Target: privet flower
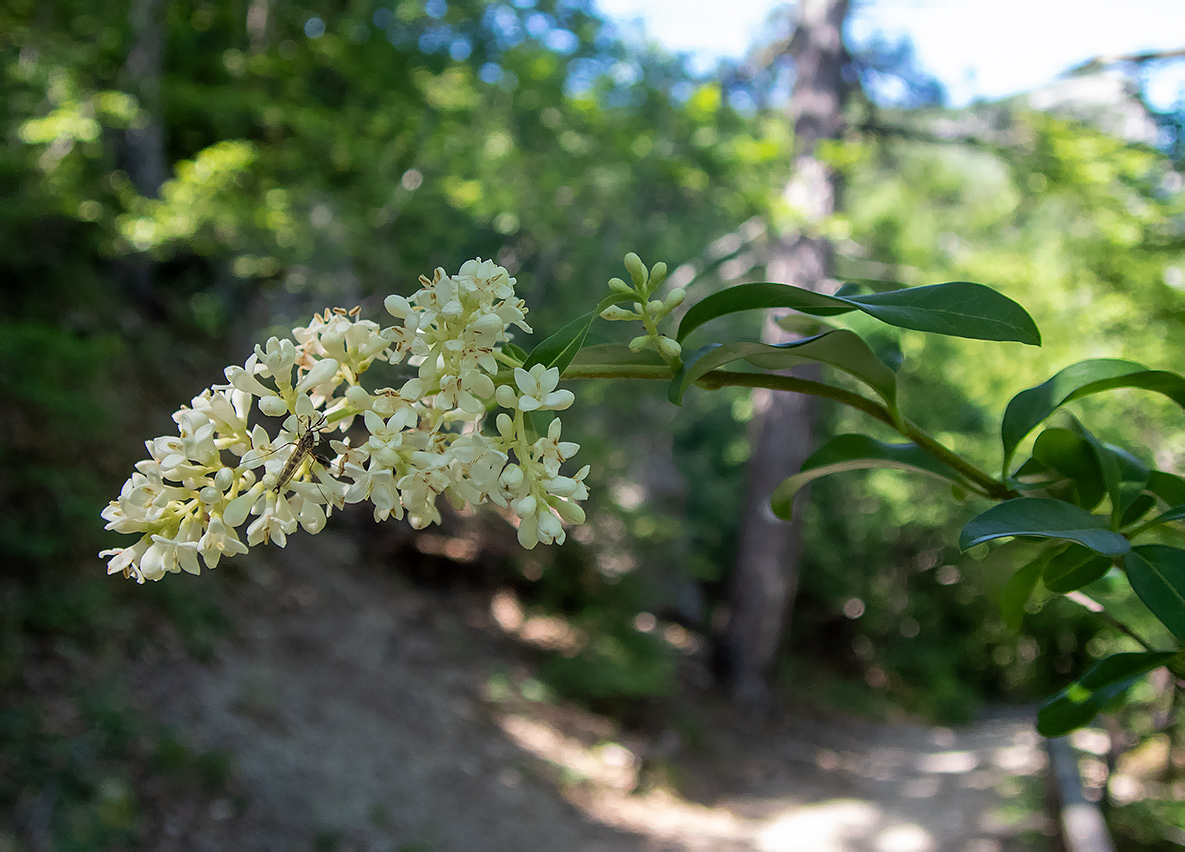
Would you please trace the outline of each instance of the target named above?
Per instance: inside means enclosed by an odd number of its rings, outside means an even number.
[[[261,543],[284,545],[297,530],[320,532],[332,511],[351,503],[370,502],[375,520],[406,518],[417,529],[441,520],[437,499],[442,494],[456,508],[490,502],[518,515],[518,541],[528,549],[539,543],[564,542],[564,523],[582,523],[587,466],[571,477],[559,472],[579,446],[560,440],[561,422],[553,418],[546,436],[532,440],[523,413],[567,409],[575,399],[570,391],[557,389],[559,370],[538,365],[526,369],[500,350],[514,327],[530,332],[525,304],[514,295],[515,279],[493,261],[468,260],[454,276],[439,268],[410,299],[392,294],[383,304],[396,323],[388,328],[360,317],[360,308],[327,310],[287,339],[271,338],[239,366],[226,368],[226,383],[210,387],[173,415],[179,433],[145,442],[148,454],[102,514],[110,530],[140,536],[133,545],[103,551],[109,571],[144,582],[182,571],[195,574]],[[375,363],[398,365],[406,362],[416,373],[398,386],[368,390],[359,380]],[[357,421],[365,428],[367,438],[355,447],[343,435]],[[491,432],[482,431],[484,414],[495,405],[502,407]],[[259,416],[284,419],[274,435],[262,424]]]

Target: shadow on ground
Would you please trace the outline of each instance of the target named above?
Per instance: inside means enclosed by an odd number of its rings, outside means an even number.
[[[605,852],[639,850],[762,850],[766,852],[1013,852],[1054,848],[1044,808],[1042,751],[1030,721],[1020,713],[999,713],[966,730],[875,724],[845,719],[774,719],[741,724],[707,695],[696,709],[704,734],[693,749],[667,729],[650,739],[621,732],[614,722],[569,706],[530,701],[491,686],[524,671],[523,657],[498,629],[486,602],[409,588],[394,575],[360,563],[355,545],[345,536],[325,533],[250,563],[227,605],[236,627],[208,664],[165,653],[136,662],[129,672],[139,708],[148,717],[183,730],[198,746],[231,754],[243,796],[169,818],[157,849],[361,849]]]

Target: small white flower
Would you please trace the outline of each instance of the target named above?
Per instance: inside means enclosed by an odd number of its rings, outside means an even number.
[[[528,371],[517,367],[514,372],[515,382],[521,394],[514,407],[525,412],[537,410],[563,410],[570,406],[574,400],[574,394],[567,390],[556,390],[559,380],[559,370],[555,367],[546,368],[541,364],[536,364]]]
[[[226,524],[222,517],[213,516],[207,529],[198,542],[198,550],[208,568],[215,568],[224,554],[228,557],[248,552],[248,548],[238,539],[234,529]]]

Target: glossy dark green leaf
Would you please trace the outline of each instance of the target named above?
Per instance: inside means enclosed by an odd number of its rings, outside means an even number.
[[[1064,369],[1042,384],[1018,393],[1009,403],[1004,414],[1001,431],[1004,454],[1004,471],[1006,476],[1017,445],[1036,427],[1062,405],[1085,396],[1107,390],[1127,387],[1148,390],[1165,394],[1185,408],[1185,377],[1166,371],[1153,371],[1133,362],[1111,359],[1098,359],[1080,362]]]
[[[848,300],[859,309],[890,325],[951,336],[985,340],[1022,342],[1031,345],[1040,345],[1041,337],[1035,322],[1023,307],[992,288],[972,282],[950,282],[854,297]]]
[[[1123,536],[1109,529],[1106,519],[1063,501],[1045,498],[1022,497],[997,504],[972,520],[964,528],[960,536],[960,547],[964,551],[975,545],[998,538],[1014,536],[1030,536],[1059,539],[1079,543],[1105,556],[1119,556],[1129,551],[1131,546]]]
[[[681,320],[676,336],[677,341],[682,342],[690,332],[707,322],[718,317],[742,311],[778,308],[790,308],[816,316],[831,316],[846,313],[854,309],[844,299],[825,295],[790,285],[766,282],[759,282],[732,286],[709,295],[692,305]]]
[[[1138,494],[1126,508],[1120,520],[1120,527],[1125,527],[1135,523],[1146,515],[1156,504],[1155,498],[1148,494]],[[1161,516],[1162,520],[1158,518],[1154,523],[1161,523],[1175,520],[1185,515],[1178,515],[1167,517]],[[1171,510],[1164,515],[1170,515]],[[1185,509],[1185,507],[1175,507],[1181,509]]]
[[[886,444],[860,434],[844,434],[831,439],[810,456],[804,463],[799,473],[784,480],[775,490],[771,499],[771,506],[777,516],[787,520],[791,517],[793,500],[799,490],[814,480],[832,474],[846,471],[871,468],[893,468],[913,471],[936,477],[962,487],[965,481],[955,470],[943,464],[912,443]]]
[[[1045,567],[1042,578],[1044,584],[1049,591],[1059,594],[1066,594],[1086,586],[1102,577],[1111,568],[1112,560],[1078,544],[1071,544],[1051,557]]]
[[[1000,605],[1005,624],[1013,631],[1019,630],[1023,622],[1024,608],[1041,578],[1046,564],[1063,548],[1055,546],[1045,549],[1032,560],[1014,573],[1009,579],[1001,592]]]
[[[1149,475],[1147,486],[1147,490],[1170,506],[1185,504],[1185,479],[1174,474],[1158,470],[1152,470]]]
[[[528,369],[537,364],[542,364],[547,367],[557,367],[561,373],[566,369],[583,345],[593,321],[597,316],[597,312],[593,311],[578,317],[538,344],[532,351],[524,363],[524,369]]]
[[[619,303],[631,301],[633,298],[616,292],[604,297],[595,309],[576,318],[537,345],[524,362],[524,368],[528,369],[537,364],[558,368],[561,374],[574,359],[584,344],[592,324],[607,307]]]
[[[1084,436],[1073,430],[1055,427],[1046,429],[1034,441],[1032,458],[1040,462],[1047,468],[1054,471],[1072,481],[1077,505],[1089,510],[1098,505],[1106,491],[1105,485],[1097,456]],[[1014,475],[1018,478],[1023,475],[1025,465]]]
[[[892,407],[896,405],[896,374],[875,356],[860,336],[848,330],[836,330],[813,337],[774,345],[752,342],[707,345],[687,356],[681,368],[672,380],[669,390],[670,400],[679,405],[686,390],[699,378],[710,371],[743,359],[764,370],[779,370],[810,362],[824,363],[842,370],[869,385]]]
[[[1040,334],[1031,317],[1021,306],[991,288],[970,282],[952,282],[860,296],[828,296],[789,285],[765,282],[733,286],[709,296],[689,308],[680,324],[676,339],[681,341],[694,329],[717,317],[740,311],[759,309],[788,308],[816,316],[831,316],[859,310],[887,324],[903,328],[968,338],[1019,342],[1040,345]]]
[[[1125,692],[1137,679],[1166,664],[1177,655],[1173,652],[1134,652],[1113,655],[1097,663],[1080,678],[1040,709],[1037,724],[1038,731],[1045,737],[1060,737],[1089,723],[1105,705]]]
[[[1149,472],[1148,468],[1127,451],[1120,447],[1100,441],[1088,432],[1083,433],[1096,456],[1112,506],[1111,518],[1113,526],[1120,526],[1123,515],[1132,502],[1142,494],[1147,483]]]
[[[1185,550],[1165,545],[1154,544],[1134,547],[1124,558],[1124,567],[1132,588],[1148,608],[1169,630],[1180,642],[1185,643]]]

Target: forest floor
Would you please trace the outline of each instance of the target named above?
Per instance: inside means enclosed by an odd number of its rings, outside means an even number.
[[[653,721],[634,730],[561,701],[541,700],[521,638],[531,630],[508,596],[448,593],[413,586],[392,571],[368,564],[348,537],[330,532],[297,539],[253,564],[224,603],[234,626],[204,663],[166,645],[141,655],[126,671],[135,706],[144,717],[175,728],[198,747],[226,753],[234,770],[226,795],[168,803],[152,830],[148,848],[198,850],[449,850],[604,852],[700,850],[788,852],[1012,852],[1056,849],[1046,809],[1043,750],[1027,714],[1002,709],[963,729],[782,711],[749,721],[736,717],[709,688],[681,698],[673,726]]]

